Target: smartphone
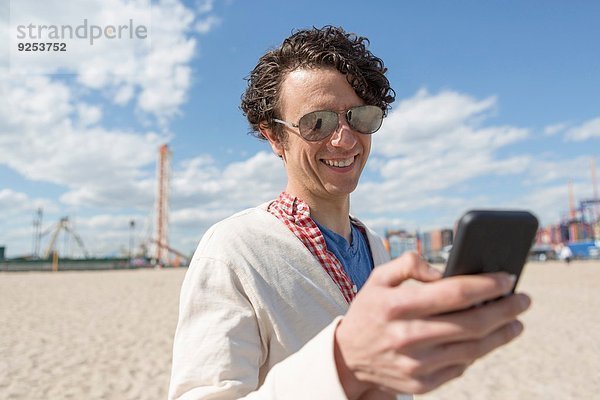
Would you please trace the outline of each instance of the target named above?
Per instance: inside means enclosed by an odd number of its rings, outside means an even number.
[[[534,240],[538,226],[538,218],[528,211],[516,210],[470,210],[460,217],[456,230],[456,233],[444,273],[445,277],[456,275],[473,274],[504,271],[517,277],[512,290],[514,290]]]

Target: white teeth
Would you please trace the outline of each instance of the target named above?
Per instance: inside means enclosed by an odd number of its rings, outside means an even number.
[[[329,166],[340,167],[346,167],[352,164],[354,160],[354,157],[343,160],[323,160],[325,164]]]

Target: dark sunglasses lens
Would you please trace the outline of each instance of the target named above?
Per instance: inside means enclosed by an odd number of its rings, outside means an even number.
[[[318,141],[327,137],[336,130],[338,123],[338,117],[336,113],[331,111],[317,111],[304,115],[299,121],[299,131],[303,138],[309,141]]]
[[[383,110],[376,106],[368,105],[353,108],[347,111],[347,115],[348,123],[356,130],[365,134],[371,134],[376,132],[381,127],[383,119]]]

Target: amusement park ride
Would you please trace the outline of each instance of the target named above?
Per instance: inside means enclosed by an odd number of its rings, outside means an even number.
[[[170,246],[168,239],[170,162],[171,154],[166,143],[159,148],[159,155],[156,174],[158,183],[154,211],[155,220],[154,227],[154,234],[144,240],[140,243],[138,252],[133,251],[133,235],[130,233],[130,239],[128,259],[130,264],[135,261],[136,265],[154,266],[158,267],[169,266],[177,266],[188,263],[190,257]],[[58,256],[58,239],[63,235],[65,240],[72,236],[84,259],[90,259],[89,254],[80,235],[76,231],[72,222],[65,216],[45,230],[42,229],[43,210],[38,209],[33,223],[34,227],[33,250],[32,258],[48,260]],[[42,240],[49,234],[49,239],[44,251],[40,254]],[[130,232],[134,231],[135,223],[132,219],[130,223]]]
[[[41,234],[41,238],[50,232],[52,232],[50,239],[43,256],[45,259],[49,259],[53,254],[56,251],[55,246],[58,237],[62,230],[73,236],[77,244],[82,251],[85,258],[89,258],[89,255],[80,236],[78,235],[70,225],[68,217],[63,217],[53,226]]]

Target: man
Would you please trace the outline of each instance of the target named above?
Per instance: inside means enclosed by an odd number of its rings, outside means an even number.
[[[257,135],[267,140],[284,165],[288,179],[285,191],[275,200],[237,214],[215,225],[204,235],[193,258],[182,287],[179,319],[174,345],[170,399],[280,398],[285,399],[330,399],[387,398],[394,394],[425,393],[462,374],[473,361],[515,338],[523,329],[516,317],[529,306],[529,298],[519,293],[478,307],[472,307],[510,292],[514,279],[502,273],[444,279],[415,254],[410,253],[390,262],[380,239],[359,220],[349,215],[349,195],[356,187],[371,148],[371,135],[377,131],[395,95],[387,80],[383,63],[366,49],[366,40],[334,27],[299,31],[284,41],[282,45],[264,55],[252,73],[241,106]],[[423,285],[405,285],[408,279],[422,281]]]
[[[573,256],[573,253],[569,246],[563,243],[562,243],[560,247],[559,254],[559,258],[564,261],[567,265],[569,265]]]

